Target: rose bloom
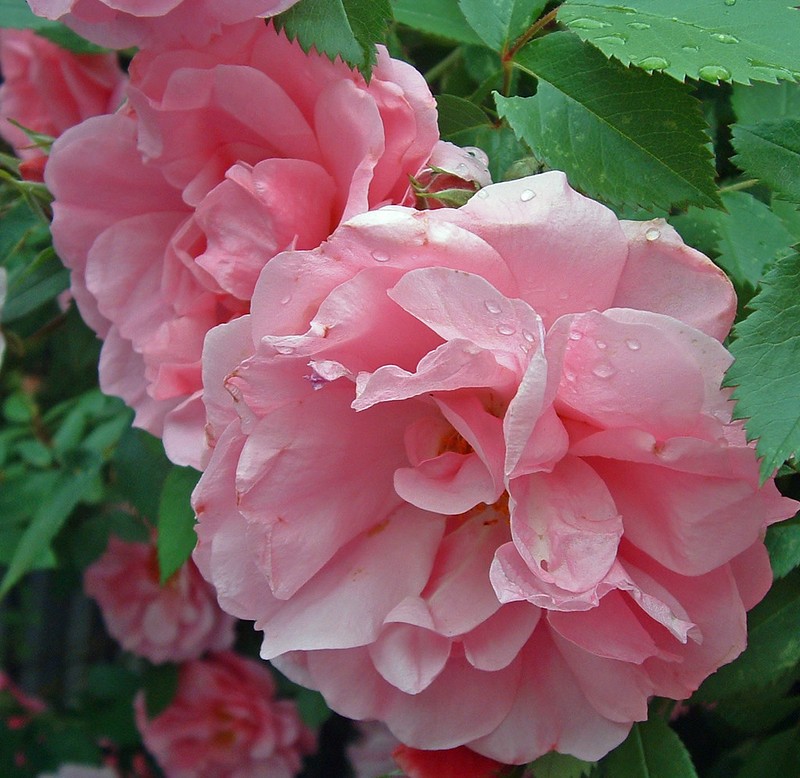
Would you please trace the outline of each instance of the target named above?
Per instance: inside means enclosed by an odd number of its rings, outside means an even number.
[[[143,691],[134,702],[136,722],[146,747],[169,778],[290,778],[301,771],[303,755],[314,751],[315,738],[302,722],[293,701],[275,699],[276,685],[267,667],[229,652],[223,652],[186,663],[180,667],[176,696],[168,707],[152,719],[148,718]]]
[[[105,341],[100,362],[101,387],[108,393],[122,396],[136,411],[136,424],[163,438],[169,455],[176,463],[202,466],[205,415],[199,396],[202,384],[200,362],[204,336],[210,328],[247,312],[258,272],[272,256],[288,248],[311,249],[324,240],[341,220],[383,204],[400,202],[409,195],[409,175],[419,171],[437,148],[436,105],[420,73],[381,50],[369,86],[359,74],[320,55],[308,54],[260,21],[231,28],[201,51],[177,48],[138,53],[132,64],[128,106],[120,113],[91,120],[67,133],[54,145],[45,180],[55,197],[53,235],[57,252],[72,270],[72,291],[85,319]],[[474,166],[477,159],[459,150],[466,163]]]
[[[78,54],[71,52],[28,30],[4,29],[0,31],[0,70],[4,79],[0,89],[0,134],[24,161],[44,157],[44,152],[36,147],[25,132],[7,121],[11,118],[28,129],[47,136],[57,137],[69,128],[90,117],[115,111],[120,104],[127,79],[120,67],[114,54]]]
[[[218,650],[230,647],[234,640],[235,620],[220,610],[210,586],[203,580],[194,564],[189,560],[162,586],[160,582],[155,544],[122,541],[112,536],[103,555],[87,568],[84,575],[84,588],[87,595],[97,600],[109,633],[127,650],[155,663],[178,662],[199,657],[208,650]]]
[[[109,48],[126,48],[132,46],[152,46],[166,41],[182,39],[196,45],[203,45],[226,24],[233,24],[259,17],[267,17],[283,12],[299,0],[143,0],[51,0],[28,0],[28,5],[37,15],[53,20],[59,20],[87,39]]]
[[[318,249],[283,253],[263,269],[249,315],[210,332],[204,353],[206,401],[216,447],[193,498],[199,521],[195,559],[227,610],[265,630],[262,655],[299,683],[321,690],[331,708],[354,719],[382,719],[402,742],[416,749],[441,750],[463,745],[501,763],[521,764],[552,750],[595,761],[623,740],[635,720],[645,720],[651,695],[685,698],[712,672],[741,653],[746,641],[745,611],[761,599],[772,581],[763,530],[797,509],[769,483],[759,489],[758,461],[719,384],[732,358],[721,344],[735,316],[735,296],[727,279],[705,256],[685,245],[667,223],[619,221],[609,209],[570,190],[563,173],[554,172],[482,188],[463,208],[418,212],[394,206],[352,218]]]

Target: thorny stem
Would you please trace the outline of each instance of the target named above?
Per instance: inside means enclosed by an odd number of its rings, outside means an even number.
[[[535,22],[507,49],[502,52],[501,57],[504,75],[503,93],[506,97],[509,93],[513,69],[513,59],[518,51],[543,29],[555,20],[559,9],[556,7]]]
[[[452,65],[458,62],[462,55],[461,47],[455,49],[451,52],[439,62],[428,70],[424,75],[425,80],[428,84],[432,84]]]
[[[759,179],[748,179],[743,181],[725,186],[719,188],[719,192],[723,193],[744,190],[756,185],[760,182]]]

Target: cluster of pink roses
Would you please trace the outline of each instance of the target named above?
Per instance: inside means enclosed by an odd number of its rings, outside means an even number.
[[[72,291],[85,319],[103,340],[100,384],[135,408],[137,424],[162,437],[172,460],[205,470],[193,499],[199,540],[193,558],[225,611],[264,630],[262,654],[297,682],[321,691],[332,708],[355,719],[383,721],[408,748],[429,750],[468,749],[466,760],[523,764],[553,749],[594,761],[621,742],[654,695],[683,699],[746,645],[745,612],[762,598],[772,579],[763,539],[766,525],[794,514],[795,503],[759,481],[755,456],[720,384],[731,358],[723,346],[737,307],[726,276],[662,221],[619,221],[609,209],[573,191],[558,171],[491,185],[482,152],[439,142],[434,101],[420,73],[381,50],[370,83],[338,61],[303,51],[260,19],[293,4],[266,0],[150,0],[145,4],[99,0],[29,0],[34,10],[110,46],[139,45],[119,110],[100,109],[55,141],[44,178],[54,197],[54,247],[72,271]],[[109,628],[159,662],[167,644],[185,660],[176,707],[202,699],[210,712],[223,690],[264,686],[264,699],[274,695],[270,680],[228,652],[200,661],[202,650],[230,646],[230,623],[206,610],[208,594],[188,570],[161,590],[144,573],[124,594],[119,571],[126,554],[146,569],[148,548],[120,550],[88,575],[87,587],[106,607]],[[137,712],[147,743],[172,775],[256,775],[269,758],[270,775],[292,775],[300,763],[280,749],[305,749],[297,722],[279,707],[250,713],[240,721],[218,714],[229,730],[162,714],[151,728],[140,702]],[[409,177],[430,181],[433,171],[475,195],[460,209],[418,210]],[[192,762],[199,738],[208,746],[206,767]],[[227,762],[233,747],[243,753],[239,768]],[[268,736],[253,722],[271,721]]]

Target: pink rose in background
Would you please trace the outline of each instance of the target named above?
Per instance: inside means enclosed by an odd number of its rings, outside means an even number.
[[[153,544],[126,542],[112,536],[103,555],[86,569],[84,576],[84,588],[87,595],[97,600],[109,633],[127,650],[155,663],[176,662],[197,658],[207,651],[229,648],[233,643],[235,620],[220,610],[216,603],[213,590],[203,579],[191,561],[182,566],[164,585],[160,584],[156,549]]]
[[[301,721],[293,701],[275,699],[276,687],[268,667],[230,652],[221,652],[205,659],[188,662],[180,667],[177,691],[172,703],[156,717],[148,719],[143,692],[135,700],[136,722],[146,747],[169,778],[235,778],[246,776],[268,776],[272,778],[290,778],[301,771],[302,757],[315,749],[315,737]]]
[[[45,156],[23,131],[7,120],[12,119],[29,129],[56,138],[69,128],[90,117],[114,112],[120,104],[127,79],[119,65],[115,54],[74,54],[28,30],[2,29],[0,33],[0,70],[4,79],[0,89],[0,134],[24,161]]]
[[[169,455],[178,464],[202,465],[205,415],[199,396],[202,386],[200,360],[205,333],[212,327],[248,312],[256,278],[272,256],[288,248],[311,249],[325,239],[341,220],[383,204],[402,202],[409,192],[409,176],[424,167],[438,141],[435,104],[421,74],[381,50],[369,86],[358,73],[316,54],[307,55],[261,21],[230,28],[201,51],[180,48],[140,52],[132,61],[128,108],[115,115],[89,120],[55,143],[47,171],[47,183],[55,197],[53,235],[57,252],[72,270],[72,290],[85,319],[105,341],[99,367],[103,391],[123,397],[137,412],[136,424],[163,438]]]
[[[746,645],[745,612],[763,597],[772,579],[762,534],[768,524],[792,515],[797,503],[781,497],[771,482],[760,489],[756,456],[719,385],[731,357],[721,344],[735,316],[735,297],[728,279],[705,256],[686,246],[664,221],[620,222],[609,209],[570,190],[562,173],[553,172],[484,188],[462,208],[420,211],[394,206],[354,217],[317,250],[285,252],[270,262],[259,277],[250,314],[210,332],[204,354],[206,400],[213,454],[193,498],[199,521],[195,560],[228,611],[264,629],[262,653],[295,681],[320,690],[332,708],[354,719],[380,719],[410,748],[440,750],[464,746],[501,763],[523,764],[553,749],[596,761],[624,739],[634,721],[646,719],[649,696],[686,697],[714,670],[735,658]]]
[[[283,12],[299,0],[143,0],[40,0],[28,0],[28,4],[37,15],[53,20],[59,20],[90,41],[112,48],[126,48],[132,46],[152,46],[165,42],[183,40],[199,47],[221,31],[222,25],[239,23],[258,17],[268,17]]]

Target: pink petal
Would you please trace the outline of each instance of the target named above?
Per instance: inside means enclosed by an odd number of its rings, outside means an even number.
[[[629,243],[628,257],[613,300],[614,307],[630,308],[666,314],[680,320],[720,341],[728,334],[736,313],[736,300],[732,285],[724,273],[704,255],[684,243],[674,229],[662,219],[642,222],[624,221],[619,222]]]

